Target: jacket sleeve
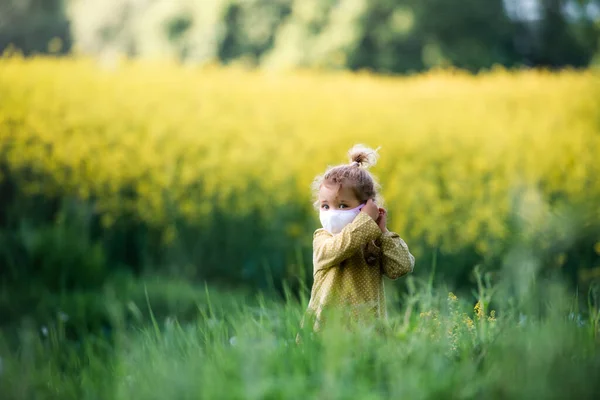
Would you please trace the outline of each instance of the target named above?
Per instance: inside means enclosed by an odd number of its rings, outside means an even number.
[[[401,239],[397,233],[391,232],[387,232],[381,235],[381,244],[382,252],[381,265],[383,274],[393,280],[412,272],[414,270],[415,258],[410,252],[406,243]]]
[[[365,244],[380,237],[382,233],[375,221],[366,213],[360,212],[352,222],[344,227],[340,233],[333,235],[323,229],[318,229],[315,233],[313,239],[313,259],[314,273],[320,270],[326,269],[337,265],[342,261],[350,257]]]

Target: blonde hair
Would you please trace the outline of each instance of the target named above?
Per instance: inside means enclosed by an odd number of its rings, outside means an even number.
[[[381,208],[383,205],[383,200],[380,194],[380,186],[376,179],[368,170],[371,167],[377,163],[379,156],[377,152],[379,148],[374,150],[361,144],[355,144],[348,152],[350,163],[329,167],[324,174],[316,176],[311,186],[313,193],[314,203],[314,207],[318,209],[318,194],[320,189],[323,184],[338,185],[340,188],[342,184],[349,184],[358,200],[363,203],[372,198]]]

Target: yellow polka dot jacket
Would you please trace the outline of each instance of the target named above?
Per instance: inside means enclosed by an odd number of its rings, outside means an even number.
[[[379,319],[387,319],[383,276],[394,280],[413,271],[415,260],[406,243],[394,232],[383,233],[375,221],[366,213],[360,212],[352,222],[344,227],[340,233],[333,235],[322,228],[316,230],[313,237],[313,285],[308,310],[316,319],[314,328],[319,328],[324,310],[339,306],[343,312],[355,317],[367,316]]]

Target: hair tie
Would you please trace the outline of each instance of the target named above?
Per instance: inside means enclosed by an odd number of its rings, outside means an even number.
[[[358,167],[360,167],[360,163],[357,161],[353,161],[352,165]]]

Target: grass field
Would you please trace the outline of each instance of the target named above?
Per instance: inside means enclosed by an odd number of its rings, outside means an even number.
[[[171,290],[195,293],[198,309],[197,317],[181,324],[174,315],[151,315],[147,325],[141,322],[149,307],[142,302],[130,303],[105,302],[114,310],[115,322],[135,315],[133,324],[114,323],[115,330],[105,335],[89,336],[78,342],[70,341],[64,331],[65,315],[58,316],[55,324],[43,327],[23,326],[19,331],[19,345],[11,347],[6,339],[0,346],[1,361],[0,386],[3,399],[288,399],[310,398],[329,399],[440,399],[561,399],[565,398],[592,399],[599,393],[600,353],[600,316],[597,297],[591,296],[592,313],[582,314],[563,286],[551,281],[532,283],[520,297],[508,297],[501,287],[487,287],[483,278],[477,295],[460,298],[442,288],[433,289],[428,283],[410,278],[408,295],[399,300],[403,307],[392,307],[390,322],[378,330],[365,327],[344,328],[332,322],[318,335],[298,327],[307,299],[282,301],[259,296],[206,291],[181,282],[171,285]],[[164,285],[145,289],[149,300],[165,290]],[[295,342],[298,332],[302,341]]]

